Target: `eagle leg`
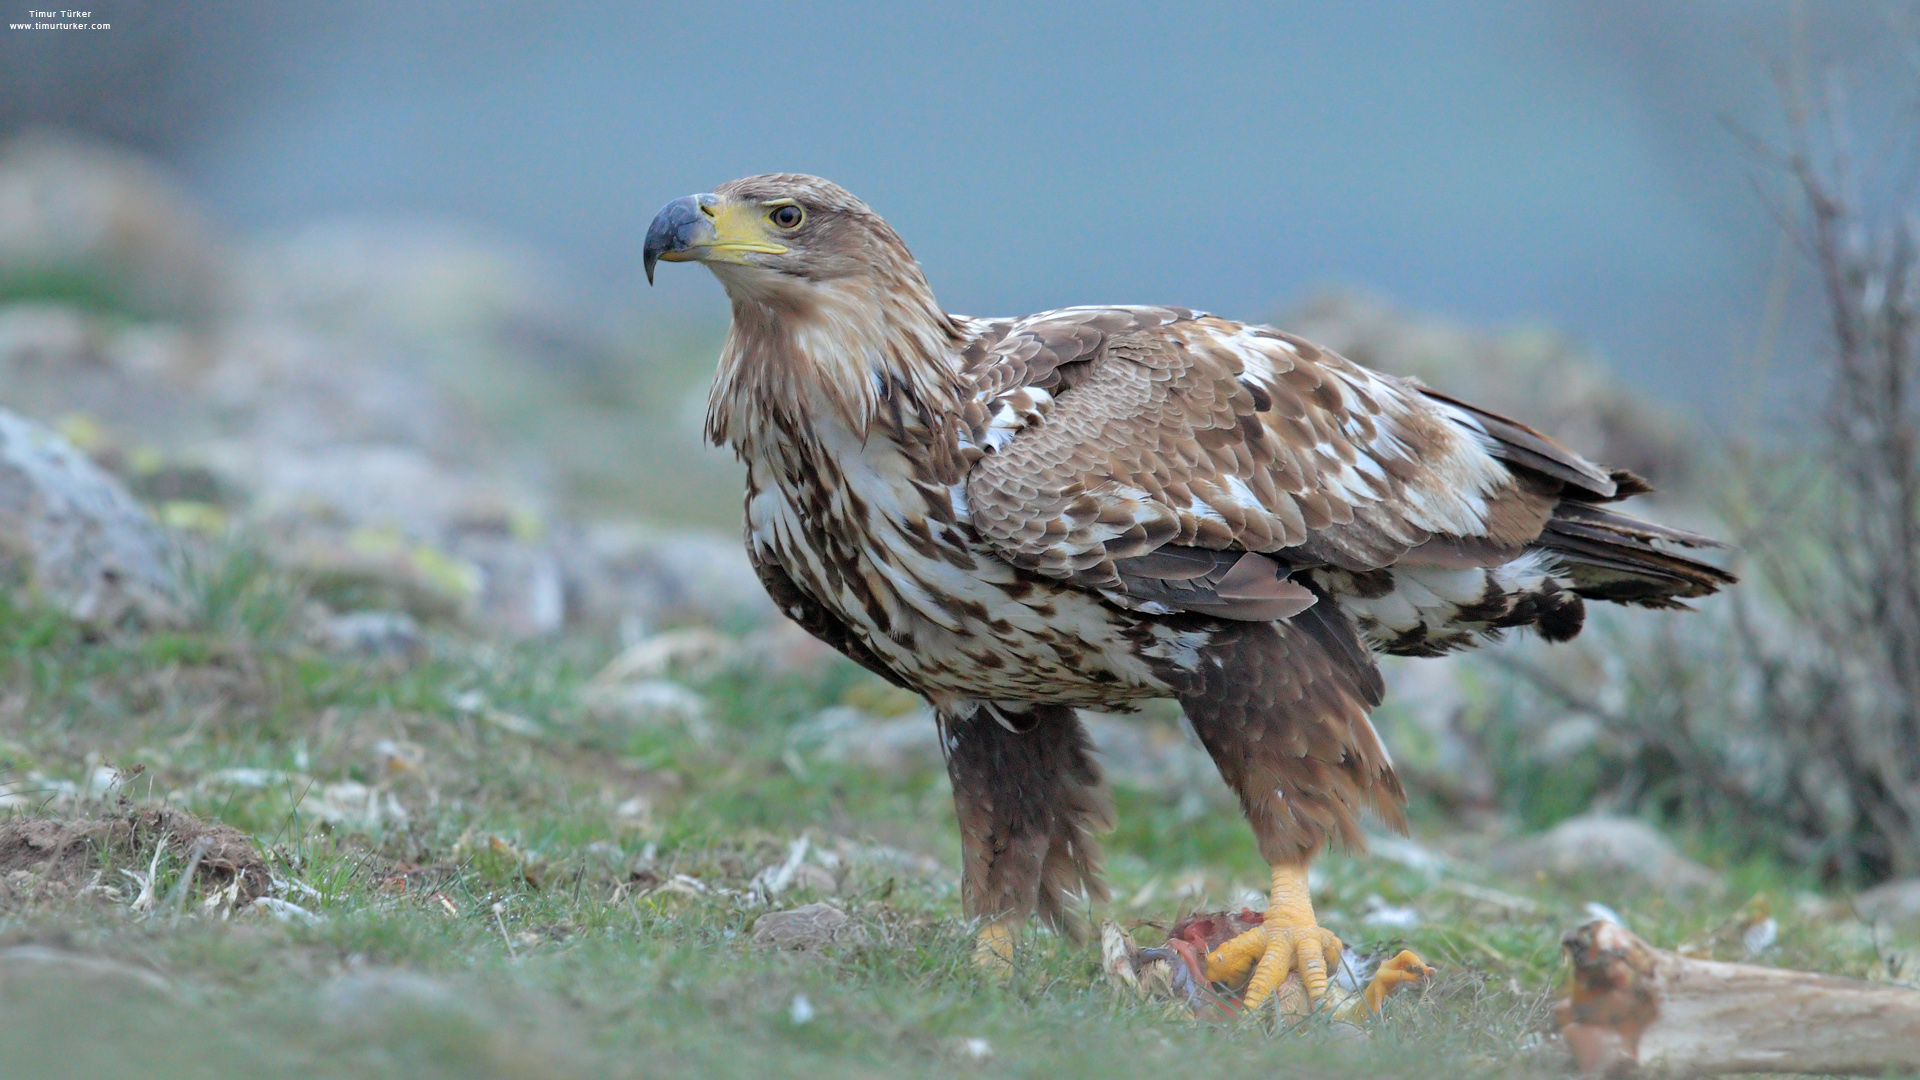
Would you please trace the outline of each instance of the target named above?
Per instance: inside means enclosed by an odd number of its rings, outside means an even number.
[[[1036,913],[1068,936],[1083,937],[1085,928],[1077,909],[1091,900],[1104,900],[1107,892],[1099,877],[1101,850],[1095,834],[1112,828],[1113,814],[1087,734],[1071,707],[998,703],[995,707],[943,708],[939,714],[963,849],[962,900],[967,916],[983,921],[974,956],[980,966],[1001,973],[1011,970],[1015,928]]]
[[[1264,1003],[1295,973],[1311,1005],[1319,1005],[1342,950],[1340,940],[1317,924],[1308,893],[1307,867],[1311,857],[1333,840],[1364,848],[1359,817],[1370,806],[1403,832],[1403,794],[1366,715],[1379,699],[1379,675],[1354,630],[1334,604],[1321,602],[1283,622],[1217,624],[1196,666],[1174,680],[1186,715],[1230,788],[1235,791],[1273,877],[1270,901],[1262,926],[1223,943],[1206,958],[1208,978],[1244,988],[1249,1011]]]

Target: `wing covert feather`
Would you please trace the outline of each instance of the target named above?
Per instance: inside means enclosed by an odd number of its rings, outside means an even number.
[[[1374,373],[1285,333],[1174,309],[1073,309],[990,326],[965,360],[978,392],[969,416],[981,454],[965,482],[972,523],[983,539],[1017,566],[1099,590],[1120,602],[1143,599],[1127,563],[1166,548],[1263,553],[1283,578],[1292,566],[1326,565],[1362,571],[1388,565],[1433,538],[1472,539],[1488,560],[1511,557],[1538,535],[1554,502],[1548,493],[1528,491],[1490,451],[1486,434],[1455,422],[1410,382]],[[1162,563],[1173,582],[1188,583],[1206,572],[1189,558]]]

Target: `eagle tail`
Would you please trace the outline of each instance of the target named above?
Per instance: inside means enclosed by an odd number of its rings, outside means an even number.
[[[1685,600],[1709,595],[1737,580],[1734,576],[1706,562],[1675,550],[1725,547],[1712,538],[1638,519],[1599,506],[1653,491],[1649,482],[1627,470],[1601,467],[1528,426],[1422,386],[1422,392],[1486,437],[1489,452],[1515,470],[1558,483],[1563,496],[1532,548],[1553,553],[1569,573],[1572,593],[1584,598],[1660,608],[1686,608]]]
[[[1676,549],[1723,548],[1723,543],[1699,534],[1649,522],[1578,499],[1562,499],[1534,546],[1556,555],[1571,580],[1571,591],[1584,598],[1658,608],[1685,608],[1685,600],[1709,595],[1737,581],[1735,575]],[[1621,488],[1633,487],[1631,474],[1617,473],[1615,479]]]

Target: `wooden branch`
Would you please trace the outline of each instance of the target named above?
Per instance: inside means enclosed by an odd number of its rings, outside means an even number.
[[[1618,925],[1604,920],[1586,924],[1562,938],[1573,964],[1570,996],[1556,1007],[1555,1023],[1578,1068],[1586,1075],[1699,1075],[1766,1072],[1873,1075],[1920,1069],[1920,991],[1815,973],[1694,959],[1655,948]]]

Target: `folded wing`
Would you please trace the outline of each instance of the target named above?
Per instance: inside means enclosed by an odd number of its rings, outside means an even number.
[[[1020,567],[1099,591],[1121,604],[1147,611],[1193,611],[1254,622],[1288,617],[1314,602],[1313,592],[1288,578],[1295,568],[1320,565],[1365,572],[1409,559],[1444,565],[1494,565],[1516,556],[1542,532],[1561,493],[1573,485],[1598,498],[1613,495],[1609,476],[1544,439],[1515,447],[1553,468],[1517,473],[1495,451],[1508,445],[1485,429],[1499,420],[1429,396],[1411,382],[1373,373],[1279,331],[1167,308],[1070,309],[988,327],[967,358],[978,393],[968,418],[982,456],[969,473],[965,491],[975,529],[1004,557]]]

